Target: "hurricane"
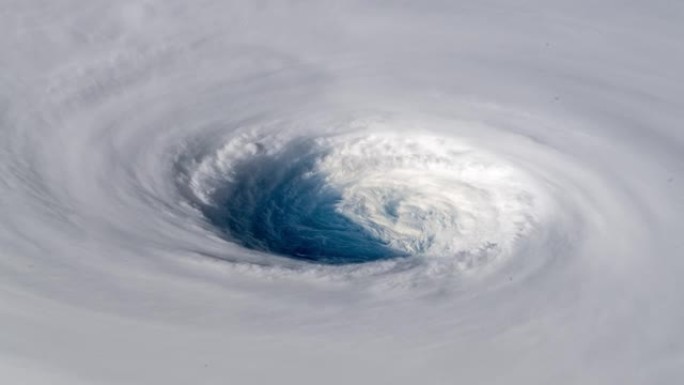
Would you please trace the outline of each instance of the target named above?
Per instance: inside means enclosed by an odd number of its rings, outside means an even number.
[[[0,371],[4,380],[18,384],[352,384],[676,384],[684,380],[684,241],[684,72],[684,5],[670,1],[486,1],[362,2],[169,0],[83,1],[0,0],[0,304]]]

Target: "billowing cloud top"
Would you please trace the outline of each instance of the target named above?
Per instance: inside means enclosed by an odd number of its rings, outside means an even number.
[[[684,5],[670,1],[420,1],[171,1],[0,0],[0,304],[0,374],[14,384],[271,384],[421,383],[426,384],[674,384],[684,382],[684,243],[684,92]]]

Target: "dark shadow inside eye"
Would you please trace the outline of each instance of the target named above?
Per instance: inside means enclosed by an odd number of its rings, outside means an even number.
[[[369,234],[360,226],[338,212],[335,205],[342,199],[337,192],[327,186],[324,176],[315,172],[315,162],[322,154],[312,153],[310,142],[302,141],[291,145],[277,155],[258,155],[238,165],[229,182],[213,194],[213,204],[201,208],[202,212],[215,229],[228,239],[250,248],[315,263],[340,265],[369,262],[398,257],[404,255]]]

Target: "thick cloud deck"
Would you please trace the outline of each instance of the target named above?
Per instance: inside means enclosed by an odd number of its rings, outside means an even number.
[[[21,384],[271,384],[385,384],[675,384],[684,380],[683,222],[684,172],[684,48],[684,6],[676,2],[499,1],[341,2],[166,1],[0,0],[0,304],[0,371],[3,382]]]

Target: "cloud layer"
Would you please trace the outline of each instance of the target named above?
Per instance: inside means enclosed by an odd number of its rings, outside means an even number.
[[[682,6],[664,0],[646,3],[506,1],[393,3],[383,2],[299,2],[63,1],[58,4],[4,0],[0,22],[0,186],[0,330],[0,369],[17,383],[287,383],[670,384],[684,378],[684,308],[681,296],[684,169]]]

